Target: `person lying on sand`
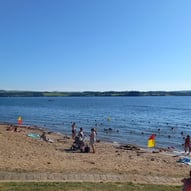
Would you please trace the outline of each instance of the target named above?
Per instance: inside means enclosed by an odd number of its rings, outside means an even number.
[[[51,143],[55,142],[51,139],[46,137],[46,132],[43,132],[41,136],[40,134],[40,139],[43,139],[41,140]]]
[[[18,126],[10,125],[9,125],[6,130],[8,131],[17,132],[21,132],[21,130],[20,127],[18,131]]]
[[[6,130],[9,131],[14,131],[15,127],[13,125],[9,125]]]
[[[48,141],[46,137],[46,133],[44,131],[41,136],[40,134],[40,139],[42,139],[42,140],[47,142]]]

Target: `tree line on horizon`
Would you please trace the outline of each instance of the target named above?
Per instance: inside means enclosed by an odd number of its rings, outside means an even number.
[[[119,96],[191,96],[191,91],[102,91],[104,92],[96,91],[92,91],[76,92],[72,92],[50,91],[12,91],[0,90],[0,97],[103,97],[110,96],[114,97]]]

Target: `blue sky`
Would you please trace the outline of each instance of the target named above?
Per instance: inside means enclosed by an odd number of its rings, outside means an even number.
[[[142,90],[140,91],[159,90],[191,90],[191,13],[190,9],[191,5],[191,0],[76,0],[0,0],[0,89],[11,90],[33,90],[38,91],[42,90],[55,91],[107,91],[112,90],[121,91]]]

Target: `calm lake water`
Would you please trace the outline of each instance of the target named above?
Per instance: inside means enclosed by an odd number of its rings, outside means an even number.
[[[44,97],[20,98],[0,98],[0,122],[4,124],[4,122],[17,124],[17,117],[22,115],[23,125],[37,126],[44,128],[50,131],[53,131],[71,135],[71,123],[76,121],[76,127],[78,131],[81,126],[87,135],[89,134],[92,127],[96,127],[97,131],[97,135],[100,140],[104,140],[112,142],[127,143],[136,144],[143,147],[147,147],[147,139],[152,133],[156,133],[156,146],[167,148],[173,146],[179,150],[183,149],[182,144],[184,142],[183,137],[190,133],[191,136],[191,97],[182,97],[171,96],[167,97],[58,97],[48,98]],[[182,131],[184,135],[180,135]]]

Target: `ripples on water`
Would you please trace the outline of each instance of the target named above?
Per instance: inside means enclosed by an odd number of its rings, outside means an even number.
[[[82,126],[87,135],[88,135],[92,127],[96,127],[99,139],[114,142],[112,141],[123,143],[131,143],[146,147],[148,138],[152,133],[156,133],[156,145],[160,147],[175,147],[178,149],[182,149],[183,138],[188,134],[191,134],[191,97],[174,97],[171,96],[167,97],[72,97],[48,98],[44,97],[40,98],[0,98],[0,122],[6,122],[17,123],[17,117],[22,115],[23,125],[34,125],[45,128],[49,130],[71,135],[71,124],[74,120],[76,123],[77,130]],[[184,135],[180,135],[182,131]]]

